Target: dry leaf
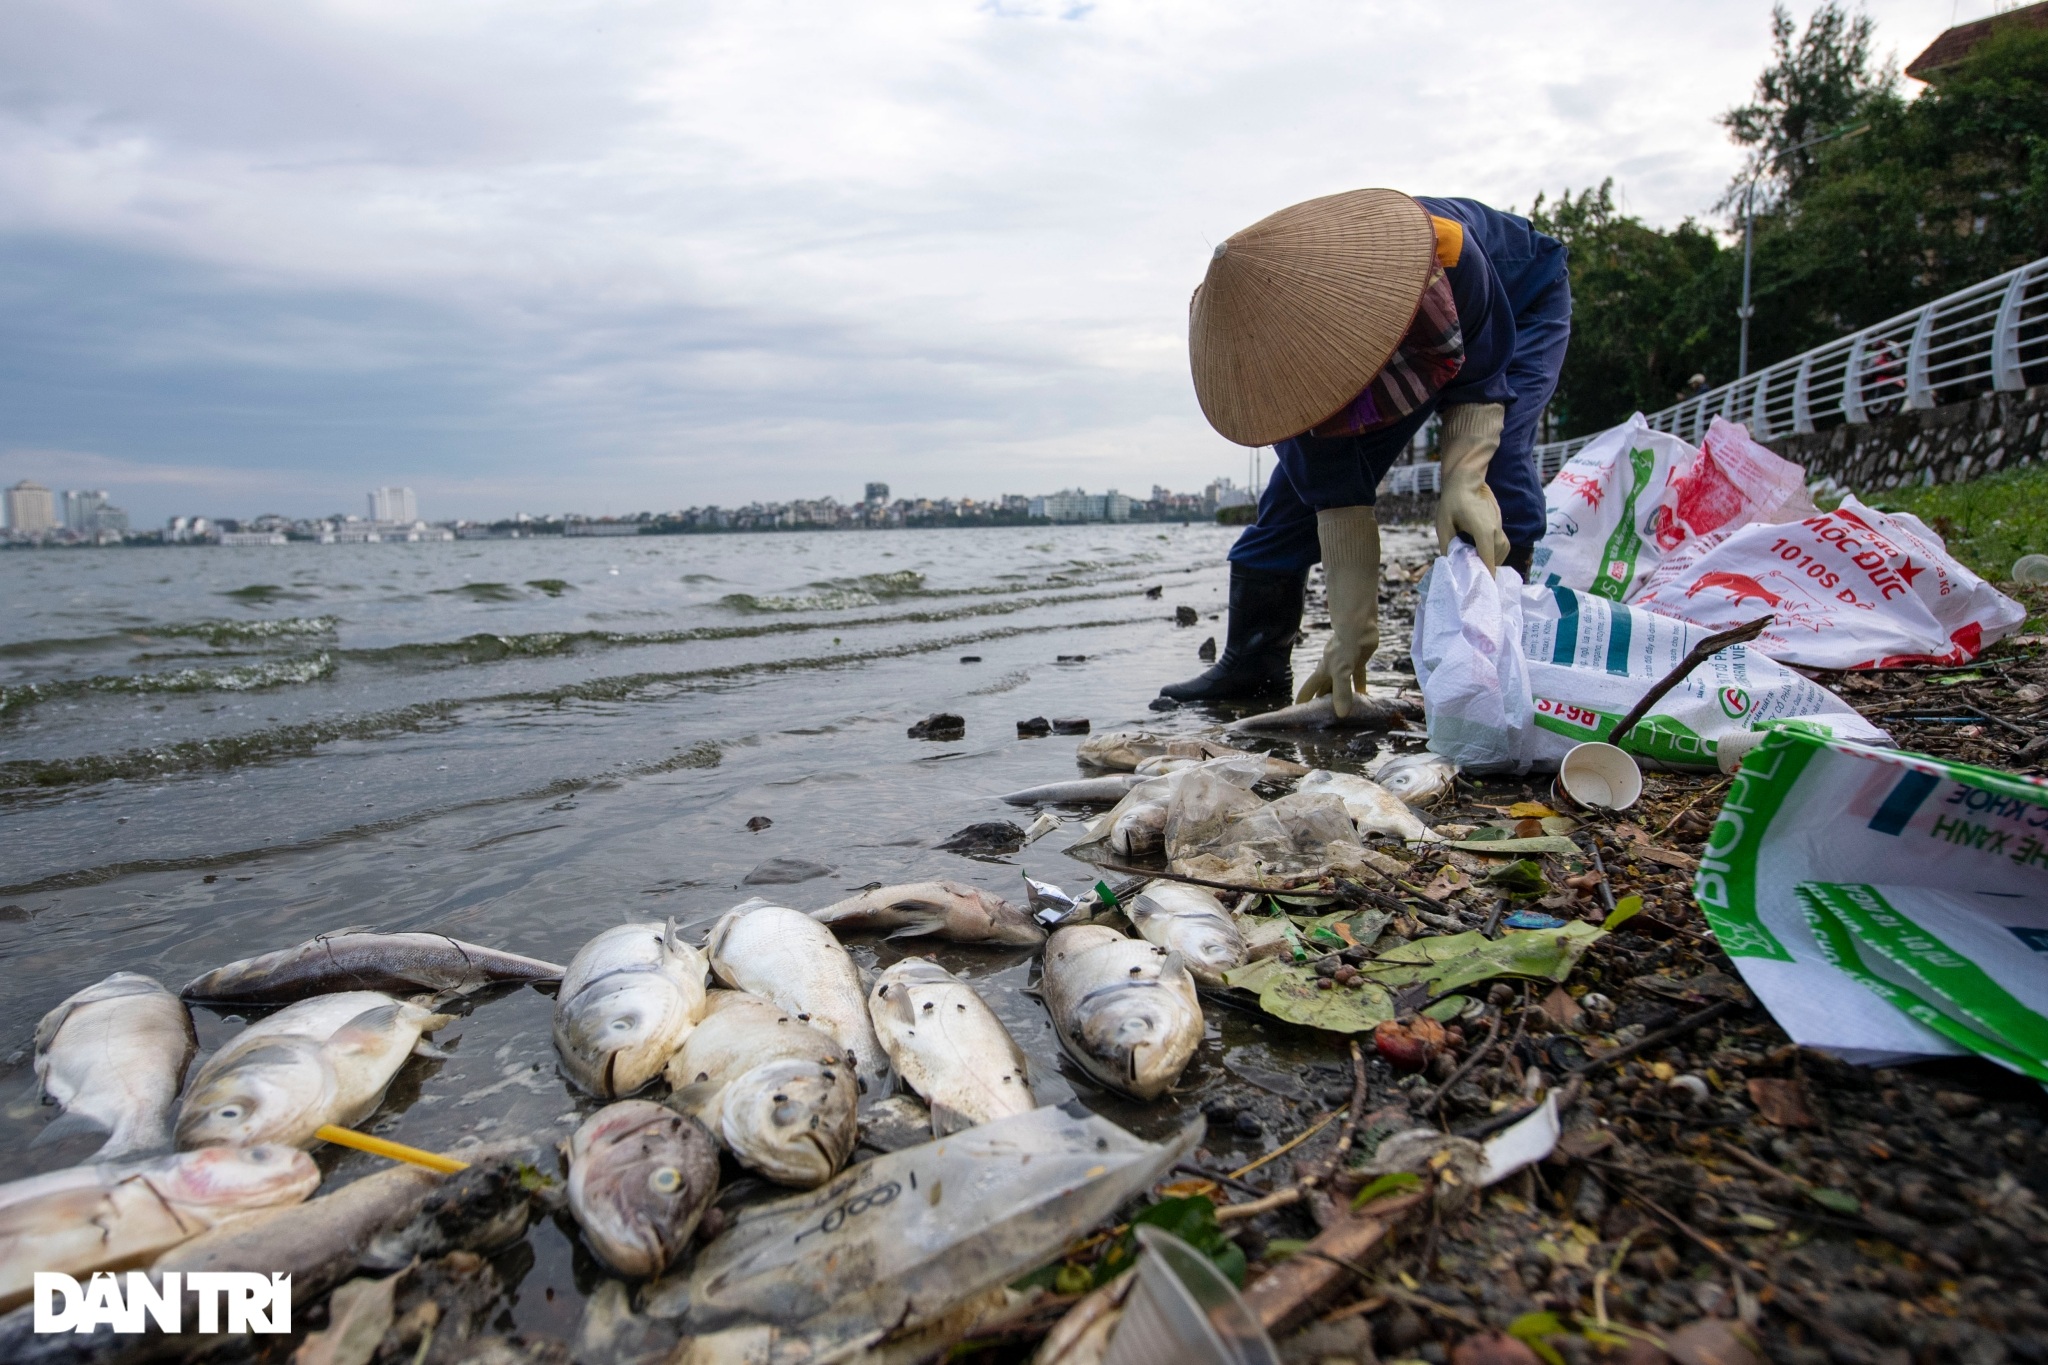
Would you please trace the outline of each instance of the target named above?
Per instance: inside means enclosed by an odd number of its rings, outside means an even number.
[[[1584,1012],[1577,1002],[1573,999],[1560,986],[1555,988],[1541,1001],[1540,1010],[1558,1029],[1568,1031],[1574,1028]]]
[[[1695,870],[1698,866],[1698,859],[1676,850],[1644,844],[1633,849],[1634,856],[1683,870]]]
[[[1807,1107],[1802,1085],[1797,1080],[1777,1078],[1754,1078],[1747,1082],[1748,1096],[1766,1122],[1785,1128],[1810,1128],[1818,1126]]]
[[[1513,833],[1516,838],[1535,838],[1542,837],[1545,833],[1541,819],[1534,817],[1524,817],[1517,821]]]
[[[1456,866],[1446,863],[1422,893],[1426,898],[1440,903],[1472,884],[1470,878]]]
[[[293,1356],[293,1365],[368,1365],[394,1318],[393,1296],[403,1272],[379,1279],[357,1278],[334,1290],[329,1301],[329,1328],[308,1335]]]
[[[1535,802],[1517,802],[1506,808],[1506,814],[1515,819],[1534,818],[1538,819],[1559,815],[1557,811],[1541,803]]]

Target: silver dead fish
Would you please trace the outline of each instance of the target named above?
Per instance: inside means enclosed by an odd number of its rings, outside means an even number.
[[[1423,720],[1424,711],[1421,703],[1403,698],[1370,696],[1358,698],[1348,717],[1337,717],[1330,697],[1325,696],[1312,701],[1284,707],[1237,720],[1228,728],[1234,731],[1270,731],[1348,729],[1385,730],[1403,722]]]
[[[80,1133],[97,1132],[108,1135],[93,1160],[109,1161],[171,1146],[171,1116],[197,1041],[186,1005],[151,977],[122,972],[75,993],[43,1017],[34,1034],[34,1069],[46,1099],[62,1107],[63,1113],[36,1136],[35,1146]]]
[[[314,938],[296,946],[229,963],[188,983],[180,993],[186,1000],[246,1004],[290,1003],[317,994],[356,990],[391,993],[466,992],[500,982],[549,982],[561,980],[565,970],[561,965],[483,947],[436,933],[346,931]]]
[[[1046,945],[1042,991],[1058,1036],[1069,1056],[1096,1081],[1141,1099],[1155,1099],[1176,1081],[1203,1037],[1203,1017],[1192,979],[1181,956],[1101,926],[1074,926],[1056,930]]]
[[[1317,770],[1301,779],[1295,790],[1304,794],[1327,793],[1338,797],[1361,834],[1380,833],[1407,841],[1426,841],[1438,838],[1427,825],[1397,796],[1376,782],[1356,775]]]
[[[1025,911],[980,888],[953,881],[934,881],[878,888],[809,912],[810,917],[837,932],[891,930],[890,938],[907,938],[927,935],[953,942],[1034,946],[1044,941],[1044,931]]]
[[[1140,858],[1156,856],[1164,851],[1166,825],[1170,807],[1165,799],[1154,801],[1143,801],[1127,806],[1116,817],[1109,832],[1108,841],[1112,850],[1120,855]]]
[[[1218,758],[1241,757],[1258,759],[1264,766],[1263,780],[1285,782],[1305,774],[1307,767],[1268,755],[1260,755],[1208,738],[1161,735],[1142,730],[1109,731],[1083,741],[1077,749],[1076,760],[1083,765],[1146,777],[1163,775],[1178,768]]]
[[[1442,756],[1427,751],[1390,756],[1369,770],[1371,778],[1396,797],[1412,805],[1427,806],[1453,793],[1458,770],[1457,765]]]
[[[36,1271],[64,1272],[82,1280],[93,1273],[147,1265],[157,1256],[237,1213],[304,1200],[320,1183],[319,1169],[305,1152],[272,1143],[183,1153],[115,1168],[111,1182],[71,1185],[26,1198],[0,1199],[0,1312],[28,1300]]]
[[[831,1036],[765,999],[742,991],[718,990],[709,995],[705,1017],[668,1064],[667,1077],[674,1091],[667,1104],[700,1120],[743,1164],[780,1183],[808,1188],[825,1182],[846,1162],[856,1142],[858,1093],[855,1068],[848,1051]]]
[[[868,1097],[879,1098],[890,1090],[889,1063],[871,1024],[857,966],[829,930],[801,912],[754,899],[730,910],[712,929],[707,947],[713,971],[725,984],[759,995],[826,1033],[853,1055],[860,1089]]]
[[[593,1252],[615,1271],[631,1277],[655,1277],[682,1259],[694,1231],[718,1190],[719,1163],[715,1142],[696,1120],[652,1101],[625,1100],[607,1106],[586,1119],[567,1142],[569,1206]]]
[[[1009,804],[1022,806],[1045,805],[1110,805],[1116,803],[1140,778],[1128,773],[1121,773],[1111,776],[1073,780],[1039,785],[1006,794],[999,799]]]
[[[604,1099],[630,1095],[653,1081],[702,1016],[705,1007],[707,963],[703,952],[682,940],[672,919],[665,924],[649,921],[618,926],[593,937],[573,958],[563,978],[554,1013],[553,1039],[564,1070],[577,1086]]]
[[[1029,1087],[1026,1058],[1007,1029],[972,987],[929,959],[911,958],[898,962],[880,974],[868,1001],[875,1028],[898,1074],[929,1105],[932,1134],[937,1137],[1037,1107]]]
[[[345,992],[309,999],[250,1025],[201,1066],[179,1110],[174,1138],[181,1149],[219,1145],[242,1146],[268,1142],[310,1147],[321,1124],[352,1126],[373,1113],[398,1070],[420,1044],[422,1035],[453,1022],[452,1017],[372,992]]]
[[[1148,942],[1180,956],[1190,973],[1201,983],[1221,987],[1225,971],[1245,964],[1248,948],[1234,921],[1214,895],[1199,887],[1157,880],[1123,906],[1131,923]]]

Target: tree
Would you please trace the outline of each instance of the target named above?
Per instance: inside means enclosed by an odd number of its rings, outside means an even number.
[[[1890,63],[1872,66],[1873,21],[1865,14],[1848,15],[1832,0],[1815,11],[1801,35],[1783,4],[1774,5],[1772,16],[1773,59],[1757,79],[1754,102],[1729,109],[1719,118],[1733,141],[1752,150],[1747,164],[1719,205],[1740,212],[1741,199],[1753,175],[1766,202],[1797,193],[1815,171],[1818,149],[1799,145],[1855,123],[1872,101],[1892,95],[1898,76]]]

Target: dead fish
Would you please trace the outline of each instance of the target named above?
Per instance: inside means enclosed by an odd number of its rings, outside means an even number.
[[[1044,941],[1044,932],[1025,911],[980,888],[953,881],[935,881],[879,888],[808,913],[811,918],[837,932],[891,930],[890,938],[908,938],[929,935],[956,943],[982,943],[1034,946]]]
[[[1295,791],[1300,794],[1327,793],[1338,797],[1361,834],[1379,833],[1409,841],[1429,841],[1438,837],[1401,799],[1376,782],[1356,775],[1317,770],[1302,778]]]
[[[276,1143],[181,1153],[127,1166],[111,1184],[77,1185],[10,1202],[0,1198],[0,1312],[27,1301],[36,1271],[63,1272],[82,1280],[95,1272],[146,1266],[156,1257],[235,1214],[304,1200],[319,1185],[320,1171],[307,1153]]]
[[[1077,748],[1076,761],[1088,766],[1138,774],[1142,777],[1157,776],[1215,758],[1247,757],[1259,759],[1266,769],[1262,780],[1281,782],[1290,781],[1309,771],[1301,765],[1266,755],[1258,755],[1213,739],[1183,736],[1165,736],[1142,730],[1123,730],[1092,737]]]
[[[1111,805],[1122,799],[1123,795],[1140,779],[1127,773],[1112,776],[1057,782],[1027,788],[1004,795],[1000,799],[1009,804],[1021,806],[1044,805]]]
[[[606,1099],[632,1094],[653,1081],[704,1014],[708,965],[703,952],[682,940],[672,919],[665,924],[649,921],[617,926],[593,937],[573,958],[563,978],[554,1014],[553,1040],[564,1070],[579,1088]]]
[[[1028,1085],[1026,1058],[1007,1029],[972,987],[936,963],[912,957],[896,963],[880,974],[868,1002],[875,1028],[898,1074],[929,1106],[932,1136],[938,1137],[1037,1107]]]
[[[1325,696],[1312,701],[1284,707],[1238,720],[1228,728],[1238,731],[1268,731],[1350,729],[1385,730],[1397,724],[1423,719],[1423,707],[1419,702],[1397,697],[1358,697],[1348,717],[1337,717],[1331,697]]]
[[[550,982],[562,979],[563,966],[475,945],[436,933],[344,931],[320,936],[296,946],[229,963],[188,983],[180,993],[186,1000],[246,1004],[288,1003],[318,994],[356,990],[392,993],[430,992],[467,992],[500,982]]]
[[[171,1116],[197,1041],[186,1005],[151,977],[124,972],[114,974],[68,997],[39,1021],[34,1040],[34,1069],[45,1098],[61,1106],[63,1113],[37,1135],[33,1146],[92,1131],[108,1135],[92,1159],[105,1162],[171,1146]]]
[[[400,1067],[421,1043],[422,1035],[453,1022],[453,1018],[373,992],[343,992],[301,1002],[251,1025],[202,1065],[180,1109],[174,1136],[180,1149],[275,1142],[304,1147],[316,1142],[320,1125],[352,1126],[373,1113]]]
[[[1212,893],[1196,886],[1156,880],[1138,895],[1124,902],[1125,915],[1148,942],[1180,956],[1191,974],[1204,985],[1223,986],[1223,973],[1247,962],[1247,946],[1234,921]]]
[[[1425,751],[1391,756],[1368,771],[1371,778],[1391,794],[1412,805],[1427,806],[1453,793],[1458,770],[1457,765],[1437,754]]]
[[[567,1142],[569,1206],[593,1252],[616,1272],[641,1279],[658,1276],[682,1258],[701,1218],[717,1193],[719,1166],[716,1144],[698,1121],[654,1102],[627,1099],[607,1106],[586,1119]]]
[[[829,930],[801,912],[754,899],[736,907],[717,922],[707,943],[712,969],[725,984],[759,995],[829,1035],[854,1057],[861,1093],[878,1099],[891,1089],[888,1061],[871,1024],[857,966]]]
[[[1143,941],[1130,939],[1106,927],[1089,925],[1057,929],[1046,944],[1042,990],[1057,1034],[1068,1055],[1090,1076],[1105,1085],[1144,1100],[1156,1099],[1176,1081],[1203,1037],[1203,1017],[1192,978],[1180,956]]]
[[[1112,824],[1108,839],[1111,848],[1118,854],[1131,857],[1152,857],[1163,853],[1169,806],[1164,800],[1137,802],[1123,809]]]
[[[668,1064],[666,1075],[674,1091],[667,1104],[700,1120],[743,1164],[782,1184],[811,1188],[832,1177],[847,1160],[856,1141],[858,1092],[855,1067],[847,1050],[830,1035],[763,998],[741,991],[711,991],[704,1018]]]

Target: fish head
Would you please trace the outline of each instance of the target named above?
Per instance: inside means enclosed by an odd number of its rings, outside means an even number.
[[[633,1100],[601,1111],[583,1124],[571,1144],[574,1211],[587,1241],[603,1260],[622,1275],[656,1277],[685,1253],[695,1228],[718,1190],[718,1158],[715,1142],[699,1122],[660,1105]]]
[[[557,1047],[577,1084],[606,1099],[636,1093],[658,1076],[690,1028],[687,1005],[678,986],[657,972],[620,972],[596,982],[559,1008],[556,1030]]]
[[[171,1203],[233,1209],[254,1208],[299,1202],[309,1196],[320,1183],[321,1173],[310,1155],[295,1147],[270,1142],[247,1146],[215,1146],[181,1154],[160,1173],[151,1175],[152,1185]]]
[[[203,1076],[181,1106],[176,1126],[176,1145],[182,1150],[221,1145],[243,1147],[274,1141],[297,1145],[311,1141],[313,1132],[325,1119],[336,1088],[336,1074],[317,1043],[303,1037],[287,1035],[241,1052],[223,1069]]]
[[[720,1133],[741,1162],[783,1184],[809,1189],[825,1182],[847,1161],[857,1137],[857,1087],[851,1058],[835,1062],[790,1059],[765,1063],[743,1074],[726,1087],[720,1108]]]
[[[1174,939],[1176,950],[1183,954],[1189,972],[1206,985],[1221,985],[1223,972],[1244,964],[1245,948],[1243,939],[1233,926],[1205,919],[1194,919]]]
[[[1014,946],[1036,946],[1044,941],[1045,931],[1029,913],[986,889],[953,882],[944,883],[948,890],[971,901],[983,919],[982,941]]]
[[[1109,836],[1112,849],[1128,856],[1149,856],[1163,850],[1168,807],[1164,803],[1147,801],[1134,804],[1118,816]]]
[[[1099,992],[1083,1004],[1077,1032],[1080,1048],[1102,1068],[1101,1077],[1136,1097],[1150,1101],[1166,1091],[1177,1079],[1187,1060],[1190,1027],[1199,1038],[1200,1023],[1189,1024],[1189,1007],[1179,994],[1155,980],[1133,980],[1112,991]]]

